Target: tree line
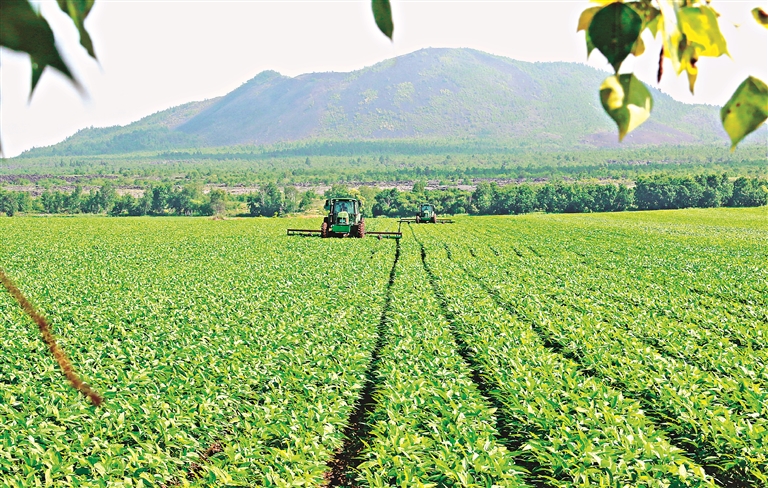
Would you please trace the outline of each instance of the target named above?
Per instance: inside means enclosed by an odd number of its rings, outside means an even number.
[[[726,207],[750,207],[768,205],[768,181],[758,178],[739,177],[733,181],[726,173],[690,176],[657,175],[638,179],[633,187],[622,184],[605,183],[551,182],[544,184],[513,184],[502,186],[495,183],[480,183],[474,191],[454,189],[426,190],[426,180],[417,181],[411,191],[368,187],[350,188],[342,184],[333,185],[325,194],[325,198],[347,196],[359,198],[363,203],[363,214],[368,217],[384,216],[395,217],[415,215],[420,204],[426,202],[432,203],[439,214],[510,215],[541,211],[551,213],[614,212],[618,211]],[[18,212],[55,214],[104,213],[114,216],[169,215],[220,215],[226,213],[228,201],[245,203],[251,216],[278,216],[307,211],[318,197],[311,189],[303,192],[291,185],[282,187],[273,182],[262,186],[258,191],[246,195],[232,196],[217,187],[205,195],[200,185],[174,186],[168,183],[148,187],[142,196],[118,195],[111,183],[106,183],[98,189],[86,193],[78,185],[71,193],[47,190],[37,198],[32,198],[29,193],[0,191],[0,212],[10,216]]]
[[[353,187],[364,182],[414,181],[422,178],[447,184],[479,179],[533,180],[557,178],[587,180],[592,178],[633,180],[653,174],[688,175],[727,172],[734,176],[768,177],[764,144],[744,144],[736,154],[730,154],[725,147],[712,145],[661,147],[640,147],[621,149],[582,149],[565,152],[537,150],[498,152],[471,152],[467,149],[419,154],[380,153],[370,154],[289,156],[281,153],[274,157],[262,157],[254,161],[259,149],[254,146],[218,148],[173,155],[94,156],[24,157],[21,165],[16,160],[0,161],[0,177],[24,179],[25,175],[47,175],[42,181],[57,185],[62,176],[78,176],[83,185],[92,179],[98,180],[103,175],[111,175],[113,184],[125,186],[146,186],[168,181],[179,184],[178,176],[183,175],[185,184],[258,186],[271,181],[283,186],[301,184],[328,185],[342,181]]]
[[[113,216],[174,215],[183,215],[187,216],[223,214],[226,209],[227,193],[220,189],[212,189],[208,194],[204,194],[201,185],[185,185],[177,188],[169,183],[147,187],[141,197],[135,197],[130,194],[119,195],[113,185],[107,182],[97,189],[85,193],[79,184],[70,192],[55,190],[46,190],[38,197],[34,198],[27,192],[12,192],[0,190],[0,212],[10,216],[20,213],[73,214],[107,214]]]
[[[301,193],[295,186],[288,185],[281,189],[277,184],[272,182],[265,185],[258,191],[247,195],[246,200],[248,207],[250,216],[265,216],[269,217],[273,216],[305,211],[311,206],[313,201],[317,196],[311,189]]]
[[[620,184],[577,183],[551,182],[543,185],[527,184],[516,184],[501,186],[494,183],[480,183],[474,191],[448,190],[425,190],[416,184],[413,191],[405,192],[396,189],[384,190],[376,193],[368,211],[371,216],[386,216],[397,217],[417,214],[418,205],[423,202],[432,203],[439,214],[512,215],[541,211],[551,213],[614,212],[618,211],[725,207],[746,207],[768,205],[768,181],[755,178],[740,177],[733,181],[725,174],[719,175],[711,174],[685,177],[667,176],[660,175],[639,179],[633,187]]]

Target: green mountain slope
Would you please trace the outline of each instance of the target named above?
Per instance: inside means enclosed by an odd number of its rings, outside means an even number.
[[[311,73],[291,78],[272,71],[265,71],[222,98],[193,103],[161,112],[124,127],[84,130],[56,146],[32,151],[37,155],[117,154],[125,152],[213,146],[258,145],[295,141],[410,140],[492,141],[508,147],[562,150],[618,146],[615,126],[599,106],[598,89],[606,73],[583,65],[571,63],[527,63],[468,49],[425,49],[349,73]],[[622,147],[637,145],[671,145],[720,141],[725,145],[728,139],[720,126],[717,107],[683,104],[652,88],[655,104],[651,120],[629,135]]]
[[[204,143],[199,137],[176,130],[178,126],[217,102],[221,98],[189,103],[158,112],[128,125],[99,128],[90,128],[81,130],[61,143],[49,147],[33,149],[23,155],[34,156],[49,154],[56,155],[86,155],[130,153],[140,151],[155,151],[198,146]]]

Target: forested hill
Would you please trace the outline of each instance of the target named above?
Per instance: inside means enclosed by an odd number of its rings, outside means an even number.
[[[394,139],[401,140],[485,140],[519,148],[563,150],[617,146],[616,128],[600,106],[598,90],[607,73],[576,63],[532,63],[517,61],[469,49],[425,49],[349,73],[312,73],[290,78],[271,71],[261,73],[224,97],[204,102],[196,102],[158,113],[127,126],[83,130],[58,145],[31,151],[28,156],[104,154],[246,144],[255,145],[307,140],[341,141]],[[654,104],[652,118],[626,138],[625,145],[672,145],[692,143],[728,142],[718,120],[718,107],[682,104],[653,89]]]

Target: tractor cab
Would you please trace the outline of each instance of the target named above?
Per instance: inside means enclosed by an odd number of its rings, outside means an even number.
[[[420,220],[427,221],[432,220],[435,215],[434,205],[429,204],[422,204],[420,208],[419,214]]]
[[[401,218],[400,223],[415,223],[419,224],[424,223],[453,223],[453,220],[448,218],[438,218],[434,204],[422,203],[419,206],[415,217],[411,217]]]
[[[339,225],[349,225],[350,220],[350,216],[359,213],[355,207],[357,202],[340,200],[335,202],[334,207],[334,212],[336,216],[336,223]]]
[[[434,206],[432,204],[424,203],[420,205],[419,211],[415,219],[415,223],[425,223],[429,222],[432,223],[436,223],[436,219],[437,217]]]

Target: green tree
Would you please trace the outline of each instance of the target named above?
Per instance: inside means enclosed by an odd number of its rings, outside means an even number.
[[[92,191],[83,197],[81,204],[81,208],[83,212],[88,213],[99,213],[100,209],[98,198],[98,191]]]
[[[109,215],[114,216],[119,216],[126,215],[130,214],[130,211],[134,204],[134,198],[130,194],[126,194],[121,197],[116,198],[113,204],[108,213]]]
[[[97,196],[97,201],[99,209],[99,212],[109,212],[114,202],[117,198],[117,194],[111,182],[105,182],[98,191]]]
[[[362,209],[362,213],[364,217],[373,217],[373,205],[375,202],[375,198],[379,191],[378,188],[363,185],[358,188],[359,197],[363,203]]]
[[[202,193],[200,185],[188,184],[177,190],[172,192],[169,199],[168,206],[180,215],[190,215],[194,212],[197,200],[201,197]]]
[[[261,216],[261,209],[263,205],[263,194],[256,192],[258,193],[252,193],[247,196],[246,200],[249,210],[249,214],[254,217]]]
[[[31,197],[28,192],[16,192],[17,211],[24,213],[31,212],[33,209],[33,202]]]
[[[4,191],[0,189],[0,213],[5,213],[8,217],[12,217],[15,213],[17,209],[17,201],[15,197],[9,192]]]
[[[397,213],[397,203],[400,192],[395,188],[383,190],[376,195],[374,204],[372,207],[372,216],[380,216],[393,215]]]
[[[129,215],[136,216],[141,216],[149,214],[151,210],[151,205],[152,201],[151,194],[145,191],[145,193],[139,198],[135,199],[129,211]]]
[[[270,216],[278,215],[283,212],[283,195],[276,183],[271,182],[262,187],[257,193],[248,196],[247,201],[250,215],[255,216]]]
[[[317,196],[313,190],[308,190],[303,193],[301,199],[299,203],[299,211],[303,211],[307,209],[311,206],[313,201]]]
[[[511,185],[502,188],[498,195],[500,211],[496,213],[504,214],[520,214],[532,212],[536,206],[536,195],[530,185]]]
[[[64,203],[65,211],[73,214],[82,212],[83,197],[82,186],[76,185],[74,189],[65,199]]]
[[[55,214],[60,213],[63,207],[64,196],[61,192],[57,191],[46,190],[40,195],[41,205],[44,212],[50,214]]]
[[[170,184],[161,184],[163,185],[152,186],[148,191],[151,195],[151,202],[150,206],[151,212],[157,215],[163,214],[168,204],[172,189]]]
[[[262,190],[264,197],[263,211],[264,210],[263,215],[272,216],[282,213],[284,208],[283,196],[278,186],[274,183],[268,183]]]
[[[733,182],[733,191],[732,196],[729,202],[729,206],[736,207],[744,207],[768,205],[768,182],[761,182],[756,179],[750,179],[741,177]]]
[[[346,185],[342,184],[333,184],[330,189],[326,190],[324,194],[325,198],[340,198],[351,197],[353,196],[351,191]]]
[[[498,185],[495,183],[480,182],[477,186],[475,190],[472,194],[472,204],[474,208],[474,212],[481,214],[489,214],[494,213],[494,208],[497,198]]]
[[[213,214],[219,216],[223,215],[226,211],[226,206],[227,194],[224,190],[217,188],[213,188],[209,193],[209,203]]]
[[[296,212],[299,208],[299,192],[296,187],[291,185],[286,185],[283,190],[284,198],[284,212],[289,213]]]
[[[719,207],[727,204],[731,198],[733,193],[733,184],[725,173],[719,176],[712,174],[710,175],[701,175],[696,177],[696,180],[703,188],[702,196],[697,206],[704,208],[713,207]]]

